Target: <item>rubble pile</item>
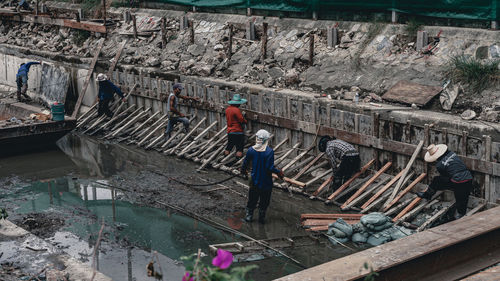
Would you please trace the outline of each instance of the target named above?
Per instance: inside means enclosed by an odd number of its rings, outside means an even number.
[[[465,35],[449,34],[445,30],[432,54],[424,55],[416,49],[414,38],[406,34],[403,26],[386,24],[377,29],[370,28],[371,23],[341,23],[338,29],[338,41],[333,48],[327,45],[326,29],[315,27],[312,23],[309,29],[292,26],[269,25],[267,36],[267,58],[262,62],[261,48],[262,27],[256,22],[256,41],[246,40],[245,24],[222,21],[197,20],[193,22],[194,45],[191,41],[191,28],[182,29],[178,18],[166,17],[166,48],[162,50],[161,18],[136,12],[138,38],[134,40],[132,23],[119,21],[107,36],[101,57],[109,60],[115,55],[122,40],[129,39],[118,63],[119,67],[143,68],[147,72],[157,71],[174,72],[184,75],[218,78],[243,83],[259,84],[266,87],[292,89],[330,94],[331,98],[352,100],[357,92],[361,102],[381,102],[380,96],[400,79],[433,86],[442,85],[446,78],[441,75],[442,67],[452,55],[461,53],[475,55],[478,48],[486,49],[486,59],[500,59],[498,42],[479,38],[462,39]],[[0,43],[68,55],[88,58],[92,57],[101,35],[83,31],[54,26],[16,23],[5,21],[0,23]],[[500,91],[491,90],[482,95],[488,99],[480,106],[490,106],[500,95]],[[496,120],[496,113],[489,113],[485,110],[476,111],[477,117],[486,120]],[[309,62],[309,42],[312,33],[314,40],[314,63]],[[228,55],[229,25],[233,25],[232,54]],[[440,32],[428,31],[430,40]],[[460,106],[456,111],[461,114],[468,106]],[[470,103],[468,97],[458,96]]]

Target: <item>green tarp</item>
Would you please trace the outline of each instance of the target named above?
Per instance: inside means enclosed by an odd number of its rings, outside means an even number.
[[[488,20],[497,20],[498,18],[500,5],[498,5],[499,0],[371,0],[369,1],[355,0],[250,0],[156,0],[154,1],[172,4],[184,5],[202,7],[222,7],[249,8],[265,10],[289,12],[302,12],[319,11],[323,14],[335,13],[341,11],[356,11],[361,13],[364,11],[396,11],[413,15],[427,16],[445,18]]]

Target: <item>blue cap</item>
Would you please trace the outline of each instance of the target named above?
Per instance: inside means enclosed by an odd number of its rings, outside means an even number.
[[[178,89],[183,90],[184,89],[182,85],[180,83],[176,83],[173,85],[173,89]]]

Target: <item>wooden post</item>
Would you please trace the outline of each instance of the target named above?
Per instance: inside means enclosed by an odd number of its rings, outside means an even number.
[[[312,66],[314,62],[314,34],[311,33],[309,36],[309,64]]]
[[[268,39],[267,34],[268,28],[268,24],[267,22],[263,22],[263,32],[262,36],[261,55],[261,61],[263,65],[266,58],[267,52],[267,45]]]
[[[485,174],[484,183],[481,193],[484,194],[484,197],[487,202],[493,202],[495,199],[495,189],[491,187],[490,180],[490,176],[489,174]],[[483,141],[484,151],[483,160],[489,162],[491,159],[491,143],[492,141],[490,136],[483,136]]]
[[[230,58],[231,58],[232,54],[232,50],[233,34],[233,28],[234,28],[232,24],[229,24],[229,37],[227,49],[227,57]]]
[[[467,131],[463,131],[462,134],[462,143],[461,152],[462,156],[466,157],[467,155],[467,145],[468,133]]]
[[[103,21],[103,25],[106,25],[106,0],[102,0],[102,5]]]
[[[162,38],[161,36],[162,42],[162,49],[165,49],[166,47],[167,42],[166,25],[166,18],[164,17],[162,17],[161,22],[161,32]]]
[[[89,68],[85,82],[81,92],[79,96],[73,112],[72,114],[72,118],[76,118],[78,114],[81,104],[86,92],[86,90],[89,84],[98,58],[101,50],[104,44],[104,39],[101,39],[97,48],[96,52]]]
[[[372,114],[372,122],[373,120],[372,127],[372,135],[378,140],[380,136],[379,132],[380,120],[380,115],[379,113],[376,113]],[[379,161],[380,161],[379,156],[379,149],[375,148],[374,149],[374,157],[376,160],[375,165],[375,169],[377,169],[378,170],[380,166]]]
[[[194,24],[193,20],[191,20],[189,21],[190,35],[190,43],[193,44],[195,43],[194,25]]]
[[[37,0],[36,1],[35,15],[37,15],[38,17],[39,13],[39,1]]]
[[[429,146],[430,142],[430,128],[429,124],[424,124],[424,146],[422,147],[426,148]],[[424,172],[427,176],[426,177],[425,183],[429,183],[429,163],[425,161],[424,162]]]
[[[136,20],[136,16],[134,15],[130,16],[132,17],[133,27],[133,31],[134,39],[137,39],[137,31]]]

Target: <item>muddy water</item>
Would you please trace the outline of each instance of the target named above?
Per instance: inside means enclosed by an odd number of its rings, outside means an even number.
[[[168,210],[154,203],[154,198],[176,205],[230,226],[257,239],[288,237],[307,234],[298,226],[300,213],[311,212],[337,212],[333,207],[278,191],[274,192],[266,225],[241,223],[245,201],[245,189],[237,189],[238,185],[231,181],[224,184],[234,188],[236,192],[220,191],[214,194],[199,196],[206,193],[180,186],[173,186],[165,177],[148,171],[160,171],[164,174],[188,182],[199,180],[214,181],[227,178],[227,175],[214,171],[196,175],[196,167],[191,162],[163,156],[156,152],[148,152],[124,145],[108,143],[77,135],[69,135],[59,142],[59,150],[0,159],[0,178],[4,187],[0,201],[10,212],[12,220],[21,223],[29,213],[43,213],[63,220],[65,225],[53,226],[54,232],[48,239],[81,261],[90,263],[93,248],[100,225],[104,221],[106,234],[98,256],[99,270],[117,280],[147,280],[145,267],[151,258],[151,251],[158,251],[165,280],[180,280],[184,268],[177,262],[181,256],[194,253],[199,249],[208,254],[208,244],[245,240]],[[308,267],[349,254],[351,251],[339,246],[321,244],[316,246],[300,247],[284,251]],[[256,280],[268,280],[298,271],[301,268],[281,256],[253,262],[260,267],[251,276]],[[152,187],[156,188],[152,197],[143,192]],[[125,190],[137,190],[131,194]],[[210,256],[204,259],[210,263]]]

